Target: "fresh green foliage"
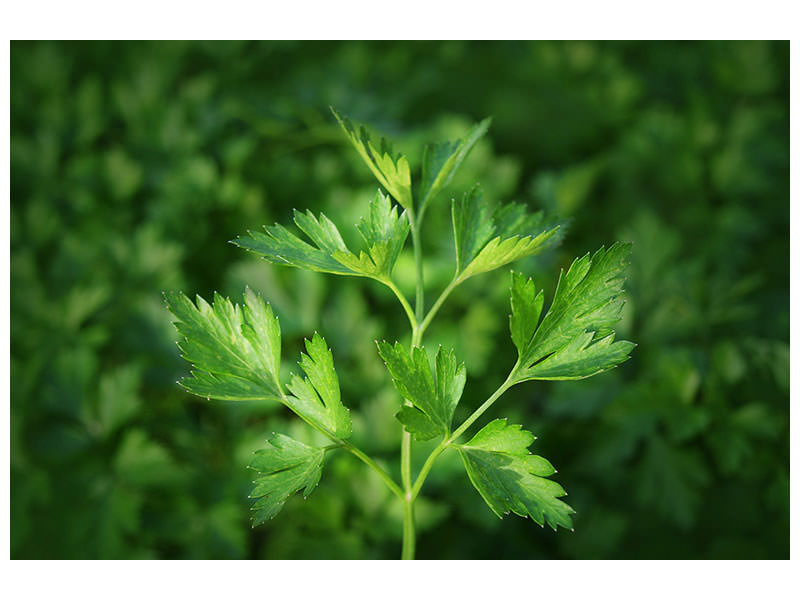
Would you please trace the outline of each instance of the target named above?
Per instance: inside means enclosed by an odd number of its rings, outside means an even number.
[[[413,202],[411,188],[411,178],[408,160],[404,155],[394,153],[391,143],[382,137],[378,146],[374,145],[365,127],[355,125],[349,118],[340,116],[333,108],[333,113],[346,133],[349,139],[361,157],[381,184],[403,208],[409,211],[413,211]],[[454,170],[458,165],[452,165],[449,170]]]
[[[257,254],[272,262],[315,271],[344,275],[361,275],[384,281],[388,280],[408,234],[409,227],[405,212],[399,215],[396,207],[392,208],[390,199],[379,191],[370,205],[368,215],[361,220],[357,227],[366,247],[357,256],[348,249],[335,224],[322,213],[317,219],[310,211],[303,213],[295,211],[294,222],[315,243],[313,247],[280,225],[265,228],[265,233],[248,231],[248,236],[235,239],[233,243]]]
[[[440,435],[449,435],[454,411],[462,394],[466,379],[466,372],[463,363],[459,364],[453,351],[439,347],[435,357],[435,374],[431,369],[430,361],[427,351],[420,347],[413,347],[409,353],[398,341],[393,346],[385,341],[378,344],[378,349],[400,395],[409,405],[402,407],[396,417],[417,440],[427,440]]]
[[[558,240],[558,227],[542,227],[542,213],[528,215],[522,206],[510,203],[489,214],[478,186],[451,206],[457,271],[452,282],[423,321],[422,259],[417,234],[413,238],[417,277],[417,304],[415,314],[390,276],[411,228],[419,232],[426,203],[448,183],[475,142],[487,131],[489,119],[475,126],[463,142],[428,145],[423,157],[421,209],[415,217],[408,160],[394,153],[385,138],[377,151],[363,127],[359,128],[333,111],[345,131],[378,180],[406,211],[400,215],[380,189],[357,227],[365,245],[358,257],[348,250],[335,224],[323,215],[295,212],[295,223],[316,246],[304,242],[278,225],[236,240],[236,244],[278,264],[343,275],[365,275],[383,282],[397,295],[413,326],[410,351],[400,343],[379,342],[378,351],[404,403],[396,415],[404,429],[401,453],[402,491],[385,471],[355,446],[343,443],[353,431],[349,411],[341,402],[339,381],[325,340],[315,332],[299,362],[306,378],[294,374],[287,387],[291,395],[284,394],[280,380],[280,329],[268,306],[248,291],[243,309],[216,295],[213,308],[199,298],[196,309],[182,294],[169,294],[167,303],[178,321],[184,355],[199,370],[185,387],[191,392],[221,399],[277,398],[312,427],[371,466],[405,503],[403,558],[414,558],[414,502],[437,456],[453,443],[459,449],[470,480],[493,511],[500,516],[511,511],[540,523],[571,528],[570,507],[558,499],[566,492],[547,477],[555,473],[548,460],[527,454],[533,435],[499,420],[489,424],[464,446],[453,442],[513,384],[530,379],[579,379],[602,372],[627,359],[632,343],[614,342],[610,327],[618,320],[627,244],[617,244],[575,261],[556,290],[553,306],[538,325],[544,297],[518,275],[512,275],[512,337],[520,356],[504,384],[452,434],[452,420],[466,383],[466,368],[451,349],[438,348],[433,365],[421,342],[425,327],[452,289],[468,278],[534,254]],[[307,494],[318,483],[324,451],[281,436],[270,439],[270,447],[258,454],[252,466],[261,472],[253,492],[255,525],[275,516],[290,495],[304,486]],[[442,438],[413,483],[411,475],[411,435],[418,441]],[[259,350],[265,353],[266,363],[257,356]]]
[[[181,385],[193,394],[223,400],[281,399],[280,368],[281,349],[279,324],[268,304],[251,290],[246,289],[244,306],[235,305],[217,293],[211,306],[198,295],[196,307],[183,293],[166,293],[165,297],[169,308],[177,320],[175,324],[182,337],[179,343],[184,358],[195,366],[191,376],[182,380]]]
[[[540,437],[531,450],[552,460],[572,506],[575,531],[542,531],[516,516],[499,520],[469,483],[455,445],[449,445],[431,467],[414,505],[418,556],[427,559],[786,559],[789,555],[789,43],[784,41],[638,42],[114,42],[19,41],[10,43],[10,529],[9,552],[13,559],[395,559],[403,532],[403,504],[371,469],[275,400],[224,402],[192,396],[174,382],[191,371],[175,344],[180,338],[160,291],[180,290],[213,303],[213,290],[241,305],[246,284],[268,301],[281,326],[281,381],[286,385],[315,329],[332,348],[342,401],[352,412],[351,443],[400,478],[400,397],[376,349],[375,339],[412,347],[412,337],[389,289],[367,277],[334,277],[273,263],[224,241],[277,222],[313,248],[316,244],[292,223],[292,208],[330,216],[354,256],[366,249],[356,227],[380,186],[329,112],[329,102],[383,133],[408,157],[416,212],[421,212],[423,149],[430,140],[465,140],[483,115],[494,115],[489,135],[479,138],[444,188],[428,203],[420,238],[427,312],[455,275],[450,205],[480,181],[488,216],[511,200],[560,227],[561,244],[464,282],[446,298],[420,340],[433,360],[439,345],[452,350],[469,375],[450,428],[456,430],[506,376],[519,355],[508,335],[509,268],[543,292],[540,321],[552,302],[559,271],[578,257],[617,240],[634,241],[616,339],[639,343],[628,363],[594,378],[515,384],[452,444],[465,443],[490,420],[504,416]],[[279,516],[251,530],[249,491],[256,472],[244,468],[272,430],[326,451],[325,476],[306,502],[298,492],[287,500]],[[414,309],[415,263],[409,234],[391,275]],[[410,447],[412,480],[442,436]]]
[[[567,494],[558,483],[546,478],[556,473],[550,462],[540,456],[532,455],[527,449],[536,439],[534,435],[522,429],[520,425],[509,425],[505,419],[496,419],[485,426],[467,443],[458,447],[470,480],[492,510],[500,517],[511,512],[521,516],[528,516],[542,526],[546,523],[556,531],[558,525],[572,530],[572,508],[558,498]]]
[[[305,379],[293,374],[291,381],[287,387],[293,395],[286,398],[287,405],[306,421],[330,434],[334,439],[343,440],[351,435],[351,421],[348,409],[344,407],[341,401],[338,377],[335,371],[331,352],[321,336],[315,333],[312,339],[305,342],[307,354],[301,354],[300,366],[306,374]]]
[[[623,288],[625,267],[631,244],[616,243],[607,250],[600,249],[592,256],[587,255],[574,261],[567,273],[559,279],[553,303],[539,325],[543,301],[542,292],[536,293],[533,282],[518,274],[512,275],[512,290],[510,326],[513,340],[518,350],[520,369],[517,374],[517,381],[540,379],[566,380],[589,377],[614,367],[627,359],[635,344],[625,341],[614,341],[613,327],[619,319],[624,301],[619,297]]]
[[[249,231],[248,236],[235,239],[232,243],[256,253],[273,262],[310,270],[345,275],[355,275],[356,273],[333,258],[333,254],[338,252],[347,253],[347,249],[335,225],[323,214],[318,218],[309,212],[304,214],[295,211],[295,223],[317,246],[312,246],[278,224],[264,227],[265,233]]]
[[[259,525],[272,518],[281,510],[288,497],[302,489],[304,497],[308,496],[318,484],[321,476],[323,459],[325,454],[324,449],[311,447],[282,434],[274,433],[267,442],[267,448],[257,450],[249,466],[258,473],[250,497],[259,499],[253,504],[253,526]]]
[[[362,250],[356,258],[355,254],[338,252],[334,254],[334,258],[358,273],[384,281],[390,278],[394,266],[405,243],[409,230],[408,218],[404,211],[400,216],[396,207],[392,207],[390,199],[378,190],[376,198],[370,203],[368,215],[362,218],[357,227],[366,247],[366,252]]]
[[[246,289],[244,306],[237,305],[215,293],[213,306],[198,296],[196,307],[183,293],[165,293],[168,308],[178,320],[174,323],[184,339],[179,343],[185,359],[194,365],[192,376],[181,381],[181,385],[193,394],[221,400],[276,400],[283,403],[309,424],[339,440],[347,439],[351,432],[350,412],[341,403],[338,378],[334,368],[332,355],[323,338],[316,332],[311,340],[306,340],[306,354],[301,354],[300,366],[306,375],[305,379],[294,373],[287,387],[292,395],[285,395],[280,379],[280,327],[269,306],[251,290]]]
[[[492,118],[488,118],[475,125],[463,139],[427,144],[423,154],[420,209],[422,213],[431,200],[436,197],[451,180],[454,174],[477,141],[487,132]]]
[[[516,260],[539,253],[558,240],[559,227],[541,228],[542,212],[527,215],[524,207],[513,203],[501,207],[490,216],[480,188],[476,186],[459,201],[454,200],[452,206],[452,216],[456,253],[456,273],[457,281],[463,281],[474,275],[493,270]]]

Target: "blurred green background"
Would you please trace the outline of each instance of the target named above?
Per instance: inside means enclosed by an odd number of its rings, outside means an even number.
[[[423,142],[461,136],[472,122],[491,114],[495,121],[450,186],[454,196],[479,180],[489,201],[518,200],[570,224],[560,247],[516,265],[552,292],[558,271],[575,257],[617,240],[635,241],[627,305],[619,336],[639,343],[632,360],[613,372],[580,382],[526,384],[513,388],[490,414],[523,423],[539,437],[534,448],[554,463],[576,513],[574,533],[546,531],[521,518],[496,519],[470,484],[456,456],[443,456],[426,484],[419,510],[419,558],[789,558],[789,237],[788,42],[358,43],[85,43],[11,43],[11,557],[16,558],[398,558],[400,548],[401,508],[368,469],[347,454],[331,459],[313,496],[291,498],[277,519],[252,531],[248,524],[249,457],[273,429],[306,440],[310,432],[275,404],[210,402],[187,395],[174,383],[185,371],[160,291],[174,289],[209,296],[215,289],[238,300],[246,284],[265,294],[282,321],[286,369],[294,367],[303,338],[318,329],[332,345],[345,403],[354,409],[354,441],[398,473],[399,428],[392,416],[399,403],[372,340],[408,338],[406,318],[388,291],[374,283],[273,267],[226,242],[247,229],[291,220],[291,208],[324,210],[348,236],[378,186],[328,112],[328,104],[387,135],[419,166]],[[452,344],[469,369],[461,419],[497,387],[516,358],[507,332],[508,268],[459,287],[426,336],[426,344]],[[430,209],[424,235],[429,299],[449,281],[454,263],[445,201]],[[410,290],[414,262],[406,253],[397,264],[396,278]],[[428,448],[418,443],[417,466]]]

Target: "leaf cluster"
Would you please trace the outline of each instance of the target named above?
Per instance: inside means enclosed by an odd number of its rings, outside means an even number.
[[[478,186],[451,203],[455,266],[453,281],[422,320],[422,280],[418,281],[416,315],[392,280],[392,271],[410,233],[419,230],[426,207],[441,193],[469,151],[488,128],[489,119],[477,124],[464,139],[428,145],[424,150],[420,191],[414,195],[408,160],[385,139],[374,143],[367,130],[334,112],[347,137],[388,194],[379,190],[357,227],[363,243],[357,255],[347,247],[336,225],[327,216],[295,211],[294,222],[308,242],[278,224],[233,240],[235,244],[274,263],[331,274],[370,277],[392,288],[406,311],[412,326],[412,344],[380,342],[377,350],[403,402],[396,416],[408,435],[419,441],[441,439],[413,486],[406,480],[406,493],[412,503],[437,455],[451,446],[459,450],[470,481],[498,517],[511,511],[552,527],[572,527],[571,508],[559,499],[566,492],[548,477],[556,472],[547,460],[526,451],[535,438],[530,433],[499,419],[490,423],[464,445],[456,440],[510,386],[531,379],[579,379],[599,373],[625,361],[634,344],[614,341],[613,326],[619,318],[624,270],[630,244],[616,244],[576,260],[559,281],[554,300],[540,323],[544,295],[531,282],[512,272],[510,330],[519,358],[500,390],[454,432],[452,421],[466,382],[466,368],[451,349],[440,347],[432,358],[420,342],[425,328],[453,288],[470,278],[539,252],[560,240],[560,227],[544,225],[542,212],[529,214],[521,204],[506,204],[490,212]],[[341,402],[339,382],[330,351],[322,337],[315,333],[298,362],[304,376],[292,373],[284,389],[281,377],[280,327],[269,305],[248,289],[241,307],[216,294],[212,305],[199,298],[195,306],[182,293],[166,295],[182,339],[179,346],[195,370],[181,383],[191,393],[223,400],[269,400],[281,403],[340,447],[346,447],[378,471],[395,493],[400,491],[382,470],[346,441],[352,430],[350,414]],[[250,464],[259,473],[254,491],[254,525],[274,517],[290,495],[303,488],[308,495],[320,479],[325,448],[311,446],[277,433]],[[415,253],[420,270],[418,239],[414,235]]]

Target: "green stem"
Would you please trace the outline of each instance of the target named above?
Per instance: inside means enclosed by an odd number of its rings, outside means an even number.
[[[423,334],[442,305],[450,294],[460,282],[458,278],[454,277],[440,295],[432,306],[422,322],[419,324],[420,336]]]
[[[404,428],[401,443],[401,478],[404,490],[402,497],[405,500],[407,492],[411,489],[411,484],[412,480],[411,475],[410,452],[411,444],[411,439],[410,435]]]
[[[450,438],[450,442],[454,441],[464,433],[482,414],[488,410],[501,395],[516,383],[514,380],[518,366],[515,365],[508,377],[494,393],[477,409],[454,431]]]
[[[363,462],[370,467],[377,473],[392,492],[402,500],[405,500],[405,496],[402,490],[387,472],[370,457],[363,452],[348,441],[344,440],[340,442],[342,446]]]
[[[414,501],[411,499],[404,502],[404,513],[403,540],[401,560],[413,560],[415,555],[415,535],[414,512]]]
[[[332,433],[299,413],[294,413],[310,426],[330,439],[334,444],[325,448],[326,451],[334,447],[340,447],[344,448],[358,458],[377,473],[392,492],[399,498],[404,501],[407,496],[387,472],[370,457],[365,453],[350,442],[346,440],[339,439]],[[279,385],[282,403],[289,408],[289,406],[286,396]]]
[[[414,222],[413,215],[409,215],[411,223],[410,227],[412,238],[416,271],[416,298],[415,302],[416,318],[417,322],[422,320],[424,308],[424,281],[422,252],[418,224]]]
[[[453,439],[450,436],[441,442],[430,454],[423,465],[411,492],[412,500],[417,497],[435,461],[442,452],[452,443]]]
[[[402,432],[401,447],[401,476],[404,492],[403,542],[401,558],[405,560],[413,560],[415,553],[415,536],[414,505],[415,497],[412,493],[411,452],[411,434],[404,428]],[[409,212],[409,217],[416,270],[416,285],[415,318],[412,322],[412,347],[417,347],[421,344],[422,336],[422,331],[419,326],[424,310],[424,280],[422,254],[418,223],[415,219],[413,212]]]
[[[403,294],[391,279],[381,280],[381,281],[394,292],[395,296],[397,297],[404,309],[409,320],[412,331],[416,330],[418,327],[418,322],[414,312],[404,294]]]

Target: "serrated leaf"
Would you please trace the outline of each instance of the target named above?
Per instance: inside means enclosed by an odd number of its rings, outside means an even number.
[[[582,379],[608,370],[626,361],[636,344],[628,341],[619,341],[615,342],[613,333],[596,341],[594,332],[586,332],[577,336],[568,344],[548,357],[526,369],[523,376],[527,379],[552,380]]]
[[[386,364],[395,385],[403,398],[412,405],[403,407],[396,417],[417,440],[426,440],[449,432],[454,412],[462,393],[466,378],[466,372],[463,363],[459,364],[452,350],[438,349],[435,359],[435,375],[431,368],[427,352],[424,348],[414,347],[409,354],[399,341],[393,345],[381,341],[378,345],[380,355]]]
[[[401,206],[409,212],[413,211],[410,170],[408,160],[404,155],[394,152],[390,143],[384,138],[380,139],[379,148],[374,145],[365,127],[354,124],[349,118],[340,116],[338,112],[331,107],[333,113],[359,154],[381,184]]]
[[[456,271],[461,274],[493,236],[495,229],[493,221],[488,213],[488,206],[482,200],[482,193],[479,187],[475,186],[469,193],[465,194],[461,201],[453,200],[452,207],[452,217],[456,255]]]
[[[225,400],[281,399],[280,372],[280,330],[278,322],[270,307],[263,299],[248,288],[245,293],[245,302],[243,308],[215,293],[212,306],[198,295],[196,307],[183,293],[165,293],[168,308],[177,319],[175,325],[181,335],[179,343],[183,357],[193,365],[192,377],[185,378],[179,383],[191,393],[204,397]]]
[[[479,187],[475,186],[471,191],[465,194],[461,200],[454,200],[452,206],[452,219],[456,252],[456,274],[460,282],[474,275],[495,269],[521,258],[534,255],[555,243],[559,238],[559,226],[549,228],[541,226],[542,216],[541,212],[529,215],[522,206],[513,203],[502,207],[490,215]]]
[[[281,225],[277,224],[271,226],[264,226],[264,232],[254,231],[248,231],[246,236],[240,236],[230,242],[258,255],[275,264],[292,266],[308,270],[343,275],[357,275],[353,270],[343,265],[332,256],[329,250],[318,245],[316,247],[304,241]],[[325,228],[318,221],[328,221],[325,216],[321,215],[319,220],[308,212],[301,217],[300,221],[305,223],[308,229],[315,232]],[[318,227],[308,227],[312,220],[318,222]],[[295,211],[295,222],[297,223],[299,213]],[[331,242],[328,237],[322,244]]]
[[[252,516],[253,526],[261,524],[275,516],[282,509],[284,504],[289,497],[302,489],[304,496],[308,496],[317,485],[321,476],[323,459],[325,453],[324,449],[308,446],[285,435],[273,433],[268,442],[267,448],[256,451],[249,467],[257,471],[258,475],[253,482],[255,486],[250,494],[250,498],[258,498],[252,507]]]
[[[370,204],[368,214],[360,220],[357,228],[364,242],[366,251],[362,250],[358,257],[348,251],[338,251],[332,254],[340,263],[358,273],[381,280],[389,278],[409,233],[409,224],[406,211],[398,215],[397,206],[393,207],[390,198],[379,191]]]
[[[379,191],[370,204],[368,213],[357,226],[365,245],[357,256],[348,249],[336,225],[322,213],[317,217],[309,211],[305,213],[294,211],[294,223],[313,242],[313,246],[279,225],[264,228],[265,233],[249,231],[247,236],[240,236],[231,242],[276,264],[287,265],[309,270],[341,275],[364,276],[384,281],[388,279],[408,235],[409,224],[406,212],[399,214],[396,207],[392,207],[390,199]]]
[[[457,446],[471,482],[495,514],[500,517],[511,512],[521,516],[529,516],[540,525],[547,524],[555,530],[559,526],[572,530],[572,520],[570,516],[575,511],[560,499],[567,494],[558,483],[546,478],[556,471],[545,458],[529,454],[528,447],[535,441],[535,436],[518,425],[510,425],[502,418],[491,422],[482,429],[466,444]]]
[[[624,300],[619,297],[623,290],[625,268],[631,244],[616,243],[607,250],[601,247],[592,257],[588,254],[574,261],[567,273],[559,278],[553,303],[539,325],[538,320],[543,300],[541,292],[537,293],[533,282],[517,274],[512,275],[511,299],[512,313],[510,324],[512,338],[518,350],[520,367],[515,381],[535,379],[579,379],[591,376],[614,367],[626,360],[635,345],[627,341],[614,341],[613,327],[619,319]]]
[[[305,342],[307,354],[301,353],[300,366],[306,375],[304,379],[294,373],[287,387],[292,395],[285,399],[286,404],[301,417],[328,432],[338,439],[345,439],[351,435],[351,420],[349,411],[341,402],[339,383],[334,367],[332,355],[324,339],[316,332],[311,340]]]
[[[511,308],[510,327],[512,340],[517,348],[520,356],[524,353],[531,336],[531,332],[536,330],[543,306],[543,290],[537,291],[532,279],[527,279],[520,273],[512,271],[511,300]]]
[[[460,165],[475,144],[487,131],[491,123],[491,118],[487,118],[474,126],[463,139],[452,141],[438,142],[426,145],[423,155],[420,213],[424,211],[427,205],[450,181]]]

